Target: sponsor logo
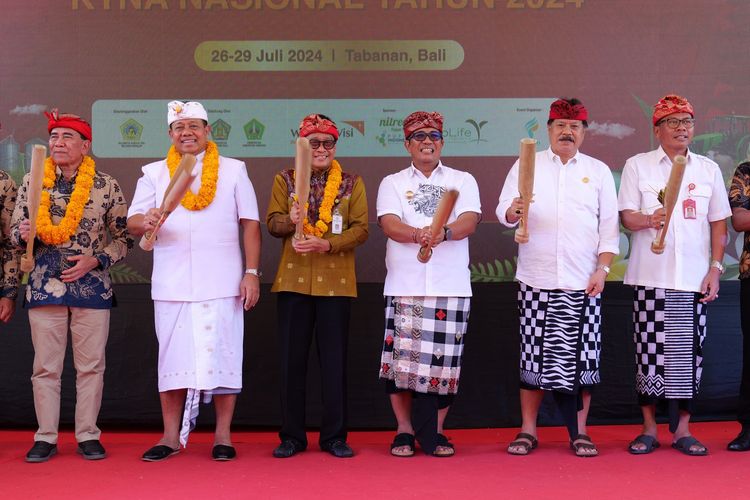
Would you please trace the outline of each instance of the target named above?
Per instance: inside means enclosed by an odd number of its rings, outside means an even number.
[[[211,134],[214,140],[223,142],[227,141],[231,131],[231,125],[223,120],[219,119],[211,124]]]
[[[473,119],[468,119],[464,122],[470,124],[474,128],[476,135],[474,142],[487,142],[487,140],[481,138],[481,130],[488,122],[487,120],[483,120],[478,122]]]
[[[123,148],[142,148],[145,143],[141,139],[144,128],[143,125],[134,119],[130,118],[121,124],[119,128],[120,130],[122,140],[118,142],[118,145]]]
[[[246,123],[243,127],[244,132],[248,142],[254,142],[261,141],[263,137],[266,128],[264,124],[257,120],[254,118]]]
[[[120,125],[120,131],[123,141],[132,142],[137,142],[141,140],[142,133],[144,128],[142,124],[137,121],[133,119],[128,119]]]
[[[535,132],[538,131],[539,127],[539,123],[536,117],[534,117],[525,123],[524,126],[529,138],[534,138]]]

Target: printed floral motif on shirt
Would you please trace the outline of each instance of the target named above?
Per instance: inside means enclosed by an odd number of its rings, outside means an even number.
[[[743,208],[750,209],[750,162],[745,162],[738,166],[733,178],[729,191],[729,200],[731,208]],[[739,260],[739,275],[740,279],[750,278],[750,231],[744,232],[744,239],[743,250]]]
[[[420,184],[418,189],[409,200],[408,203],[413,206],[415,212],[423,215],[427,217],[432,217],[435,213],[441,197],[447,190],[443,187],[430,184]]]

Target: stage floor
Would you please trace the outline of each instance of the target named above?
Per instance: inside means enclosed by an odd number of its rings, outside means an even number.
[[[395,499],[408,498],[547,498],[629,498],[638,497],[750,499],[750,453],[729,452],[724,448],[740,428],[733,422],[693,423],[693,434],[711,450],[707,457],[688,457],[671,448],[667,427],[660,426],[661,447],[648,456],[633,456],[626,452],[627,443],[639,433],[639,425],[593,426],[588,430],[600,450],[599,458],[576,458],[568,447],[565,429],[557,427],[539,429],[540,446],[527,457],[509,456],[504,450],[518,429],[480,429],[447,431],[458,451],[453,458],[435,458],[419,454],[411,458],[391,458],[388,447],[394,432],[351,432],[349,440],[357,455],[352,459],[337,459],[312,446],[307,451],[289,459],[275,459],[270,454],[278,439],[273,432],[234,432],[234,442],[239,457],[233,462],[215,462],[210,459],[212,434],[204,432],[193,433],[187,449],[161,463],[145,463],[139,456],[159,438],[158,432],[105,431],[102,438],[109,458],[98,461],[85,461],[75,453],[75,441],[72,432],[61,433],[57,455],[44,464],[27,464],[22,458],[32,443],[33,432],[0,430],[0,497],[4,499],[54,498],[137,498],[170,499],[216,498],[292,499],[337,498]],[[309,434],[310,443],[316,443],[317,434]]]

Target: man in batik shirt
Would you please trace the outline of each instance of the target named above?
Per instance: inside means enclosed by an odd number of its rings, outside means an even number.
[[[118,182],[111,176],[98,170],[93,159],[88,155],[92,142],[91,126],[78,116],[47,112],[50,156],[45,163],[45,174],[37,222],[34,252],[35,267],[30,274],[25,296],[35,353],[32,380],[38,427],[34,445],[25,457],[28,462],[44,462],[56,453],[60,407],[60,381],[69,329],[71,333],[76,377],[75,437],[78,443],[78,453],[90,460],[105,458],[106,454],[99,440],[101,432],[96,423],[101,403],[105,365],[105,350],[109,329],[110,309],[115,303],[108,269],[124,257],[132,243],[126,231],[127,204]],[[13,244],[25,246],[30,230],[28,199],[30,174],[27,174],[20,189],[12,220]]]
[[[732,212],[732,225],[737,232],[744,231],[744,240],[743,249],[740,259],[740,304],[741,324],[743,336],[743,364],[738,411],[738,420],[742,427],[738,436],[727,446],[730,451],[750,451],[750,161],[739,164],[733,178],[729,193],[729,199]]]
[[[12,317],[15,307],[15,301],[17,297],[19,281],[19,270],[20,248],[10,242],[10,226],[12,213],[15,205],[17,189],[16,184],[7,172],[0,170],[0,293],[0,321],[7,323]]]

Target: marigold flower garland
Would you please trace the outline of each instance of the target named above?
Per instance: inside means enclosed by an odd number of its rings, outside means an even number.
[[[338,193],[342,180],[342,169],[338,161],[333,160],[329,170],[322,201],[318,211],[318,219],[314,226],[310,224],[306,215],[303,224],[304,233],[322,237],[328,230],[328,225],[332,220],[332,209]],[[307,209],[304,213],[307,214]]]
[[[193,193],[188,189],[180,204],[187,209],[193,211],[199,211],[209,206],[215,197],[218,179],[219,159],[218,149],[214,141],[208,141],[203,160],[203,167],[201,177],[201,186],[197,194]],[[176,151],[173,144],[168,153],[166,161],[170,174],[170,178],[173,177],[181,159],[182,155]]]
[[[68,202],[64,216],[57,225],[53,224],[50,212],[51,206],[51,195],[49,190],[54,188],[56,177],[55,164],[50,156],[45,161],[44,177],[37,222],[37,237],[46,244],[53,245],[58,245],[69,241],[76,232],[82,218],[85,206],[89,200],[95,174],[95,161],[89,156],[85,156],[77,172],[74,189]]]

